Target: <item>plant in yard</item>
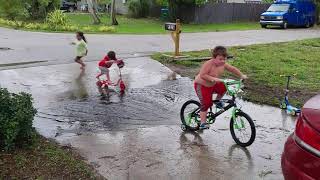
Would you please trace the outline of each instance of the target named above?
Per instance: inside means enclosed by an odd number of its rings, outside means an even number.
[[[42,24],[38,23],[27,23],[29,24],[25,24],[24,27],[24,28],[32,30],[37,30],[42,29]]]
[[[131,17],[138,18],[147,17],[149,13],[150,6],[150,2],[147,0],[131,0],[133,1],[129,1],[129,7],[128,5],[130,15]]]
[[[202,5],[210,1],[216,1],[214,0],[156,0],[156,2],[160,5],[164,6],[168,6],[169,10],[169,16],[172,21],[175,21],[175,19],[179,18],[183,21],[185,19],[181,19],[180,15],[182,12],[182,8],[185,7],[191,6]]]
[[[316,18],[317,24],[320,24],[320,0],[315,0],[315,3],[317,7],[316,12]]]
[[[33,106],[32,99],[31,95],[26,93],[18,93],[20,94],[11,93],[6,89],[0,88],[0,148],[2,149],[9,150],[17,146],[28,145],[32,140],[34,136],[35,131],[32,126],[34,117],[37,111]]]
[[[111,26],[102,26],[98,28],[98,31],[101,32],[115,32],[115,28]]]
[[[28,18],[29,17],[27,9],[25,8],[25,4],[21,2],[24,2],[20,0],[0,0],[0,15],[5,18],[8,19],[12,20],[24,18]]]
[[[15,23],[15,27],[19,28],[23,27],[24,23],[21,21],[16,21]]]
[[[45,18],[47,14],[60,6],[61,0],[0,0],[0,14],[1,16],[11,20],[24,19],[41,19]]]
[[[37,27],[38,29],[45,30],[50,30],[50,25],[46,24],[47,23],[45,23],[39,24],[39,27]]]
[[[46,23],[51,26],[55,28],[53,29],[57,29],[60,26],[64,26],[68,25],[68,21],[67,17],[65,13],[62,12],[64,11],[59,10],[55,10],[55,11],[48,13],[47,17],[46,18]]]
[[[35,19],[42,19],[46,18],[47,14],[59,8],[61,4],[61,0],[26,0],[22,1],[20,0],[21,3],[23,3],[27,10],[30,17],[30,19],[34,20]]]
[[[90,32],[94,29],[90,26],[85,26],[81,29],[86,32]]]
[[[72,25],[68,25],[66,31],[72,31],[73,32],[78,30],[79,28],[79,27]]]

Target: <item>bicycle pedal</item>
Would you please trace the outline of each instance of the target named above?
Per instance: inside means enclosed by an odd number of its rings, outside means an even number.
[[[210,127],[199,127],[199,131],[200,130],[210,129]]]

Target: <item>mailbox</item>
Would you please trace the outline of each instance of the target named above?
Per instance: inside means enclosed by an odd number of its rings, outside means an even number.
[[[176,23],[165,23],[165,30],[172,31],[176,31],[177,27]]]

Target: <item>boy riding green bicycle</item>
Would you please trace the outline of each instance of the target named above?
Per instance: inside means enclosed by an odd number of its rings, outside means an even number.
[[[210,125],[206,123],[208,110],[213,104],[212,95],[217,94],[216,100],[220,100],[225,94],[227,90],[223,82],[220,78],[224,71],[226,70],[232,73],[237,76],[241,79],[247,79],[247,76],[241,73],[241,71],[235,67],[225,62],[228,56],[226,47],[221,46],[216,46],[212,51],[212,56],[213,58],[204,63],[201,68],[199,73],[196,77],[194,83],[194,87],[201,104],[200,111],[200,115],[201,123],[199,129],[208,129]],[[223,106],[222,101],[216,104],[217,107],[222,108]]]

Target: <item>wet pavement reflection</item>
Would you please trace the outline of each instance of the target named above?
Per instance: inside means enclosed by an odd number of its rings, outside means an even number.
[[[109,179],[268,179],[283,179],[280,166],[280,159],[284,142],[293,130],[295,122],[293,118],[283,113],[280,109],[241,101],[238,101],[243,110],[253,118],[256,125],[257,133],[255,142],[249,148],[243,148],[236,146],[231,137],[229,128],[230,113],[226,113],[218,118],[209,130],[203,132],[185,133],[180,128],[180,108],[185,101],[196,98],[190,79],[177,76],[175,81],[169,69],[159,63],[144,57],[127,59],[126,66],[123,70],[123,78],[128,88],[124,96],[119,95],[119,89],[113,88],[108,97],[104,99],[100,95],[96,86],[95,76],[97,72],[95,62],[88,63],[86,71],[81,71],[76,64],[57,65],[0,71],[1,87],[6,87],[13,91],[26,91],[32,93],[38,112],[34,125],[39,132],[47,137],[56,139],[59,143],[68,144],[78,149],[87,158],[88,162],[94,165],[102,175]],[[111,73],[112,80],[116,80],[117,68],[112,68]]]

